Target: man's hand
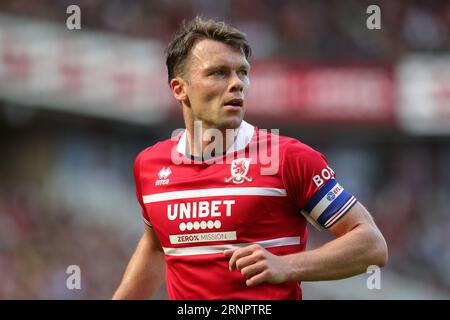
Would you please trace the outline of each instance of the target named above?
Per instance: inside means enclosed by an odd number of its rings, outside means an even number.
[[[229,260],[229,268],[231,272],[235,268],[247,279],[246,282],[247,286],[255,286],[264,282],[276,284],[288,281],[291,270],[288,263],[284,260],[282,256],[277,256],[271,253],[257,244],[254,244],[243,248],[225,250],[224,255],[231,260]]]

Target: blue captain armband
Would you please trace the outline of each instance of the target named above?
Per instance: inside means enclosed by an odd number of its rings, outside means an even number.
[[[328,229],[341,218],[356,204],[357,200],[354,196],[349,193],[334,179],[330,179],[327,183],[322,186],[309,201],[302,211],[302,213],[307,219],[311,223],[319,229]]]

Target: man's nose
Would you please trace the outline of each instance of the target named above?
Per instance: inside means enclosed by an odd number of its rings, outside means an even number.
[[[239,91],[237,92],[241,92],[245,89],[244,88],[245,85],[243,81],[236,72],[233,72],[230,81],[230,91],[232,92]]]

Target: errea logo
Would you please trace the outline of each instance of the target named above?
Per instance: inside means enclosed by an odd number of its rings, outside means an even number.
[[[162,185],[166,185],[168,184],[170,180],[168,178],[171,174],[172,173],[170,167],[166,167],[168,168],[162,168],[158,173],[158,177],[159,179],[155,181],[155,185],[157,186]]]

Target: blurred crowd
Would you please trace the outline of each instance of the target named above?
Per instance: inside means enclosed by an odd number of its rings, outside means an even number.
[[[450,291],[450,251],[448,245],[450,238],[450,176],[448,168],[450,161],[450,141],[446,139],[441,143],[394,146],[388,149],[389,155],[384,161],[384,170],[380,172],[375,199],[371,207],[374,214],[380,223],[380,227],[389,242],[391,253],[391,264],[398,272],[442,287]]]
[[[89,222],[85,222],[75,215],[60,209],[56,215],[49,215],[45,205],[39,205],[32,195],[39,196],[39,191],[30,187],[26,195],[18,190],[12,190],[0,193],[0,299],[109,299],[120,280],[134,244],[138,239],[134,234],[127,233],[127,229],[116,229],[112,226],[107,227]],[[80,289],[69,289],[66,282],[73,283],[69,277],[75,274],[67,268],[74,265],[78,266],[80,271]]]
[[[152,129],[143,127],[123,130],[104,120],[86,120],[69,115],[63,116],[63,125],[55,126],[60,120],[30,118],[25,123],[13,124],[0,112],[0,148],[4,156],[0,158],[0,298],[37,299],[108,299],[117,285],[143,228],[136,232],[126,221],[141,223],[137,202],[121,195],[133,196],[132,160],[139,150],[170,134],[171,130],[166,128],[156,133]],[[227,20],[248,34],[255,57],[273,59],[299,57],[307,61],[319,59],[341,60],[394,61],[407,52],[418,51],[438,53],[450,51],[450,2],[445,0],[365,1],[351,0],[343,2],[337,1],[287,1],[265,0],[184,1],[166,0],[149,1],[125,0],[45,0],[39,1],[1,0],[0,13],[13,14],[66,24],[66,7],[75,3],[81,7],[83,29],[107,31],[137,37],[156,39],[166,44],[182,20],[198,15]],[[352,134],[348,134],[349,145],[325,144],[314,139],[314,131],[306,140],[292,132],[288,133],[325,153],[344,186],[356,195],[372,214],[386,238],[390,251],[389,269],[431,284],[450,292],[450,211],[450,138],[438,137],[425,140],[389,135],[380,136],[376,143],[352,144]],[[366,28],[366,7],[375,3],[381,7],[382,31],[371,31]],[[68,265],[77,265],[81,268],[82,290],[68,290],[66,286]],[[322,240],[323,234],[311,232],[312,245],[318,245]],[[127,215],[123,220],[113,221],[105,212],[111,215]],[[111,137],[113,132],[125,138],[119,142]],[[82,135],[71,133],[66,127],[82,131]],[[99,219],[102,223],[93,222],[92,217]],[[5,107],[0,100],[0,111]]]
[[[64,129],[61,121],[47,121],[39,119],[15,128],[0,118],[0,146],[3,156],[0,161],[0,299],[108,299],[119,282],[139,235],[131,226],[140,223],[140,214],[134,201],[132,170],[133,156],[127,156],[127,148],[122,148],[120,142],[109,136],[109,143],[105,143],[101,135],[90,132],[87,137],[77,140],[80,129]],[[71,274],[65,273],[70,265],[79,266],[81,273],[81,290],[69,290],[65,283]],[[122,151],[123,164],[116,162],[112,165],[108,160],[113,152],[107,147],[113,144]],[[94,187],[127,204],[126,209],[104,195],[95,192]],[[126,201],[115,195],[117,186],[122,186],[127,191],[117,191],[133,199]],[[125,215],[125,226],[114,220],[114,215]],[[101,177],[105,172],[109,174],[111,187],[106,187],[105,182]],[[109,204],[118,208],[113,213]],[[50,132],[42,127],[51,126]],[[103,157],[104,161],[99,162],[98,156]],[[94,145],[96,152],[90,152]],[[103,170],[98,169],[100,162]],[[64,121],[71,122],[70,117]],[[110,158],[118,160],[117,156]]]
[[[49,112],[38,112],[24,122],[11,121],[2,111],[5,105],[0,101],[0,149],[5,156],[0,157],[0,299],[110,299],[120,280],[144,228],[139,207],[135,197],[133,174],[133,162],[137,152],[152,142],[148,137],[157,138],[152,129],[146,128],[144,132],[128,127],[117,127],[100,120],[81,118],[65,115],[56,116]],[[68,266],[79,266],[81,273],[81,290],[67,288],[67,281],[73,273],[68,273]],[[162,288],[155,298],[164,298],[166,288]],[[15,111],[17,116],[27,112],[20,108]]]
[[[221,1],[199,0],[186,1],[164,0],[141,1],[135,0],[48,0],[39,1],[12,0],[2,0],[0,4],[0,12],[8,13],[58,22],[64,25],[67,18],[66,9],[71,4],[80,5],[82,28],[108,31],[138,37],[157,39],[166,44],[176,30],[183,19],[189,19],[199,14],[204,16],[230,22],[248,34],[252,45],[255,57],[302,57],[314,59],[368,60],[389,61],[396,60],[408,51],[443,52],[450,50],[450,2],[445,0],[361,1],[357,0],[339,1],[322,0],[318,1],[296,0],[283,1],[283,6],[276,0],[225,0]],[[368,30],[365,23],[369,15],[366,11],[368,6],[376,3],[381,8],[381,31]]]

